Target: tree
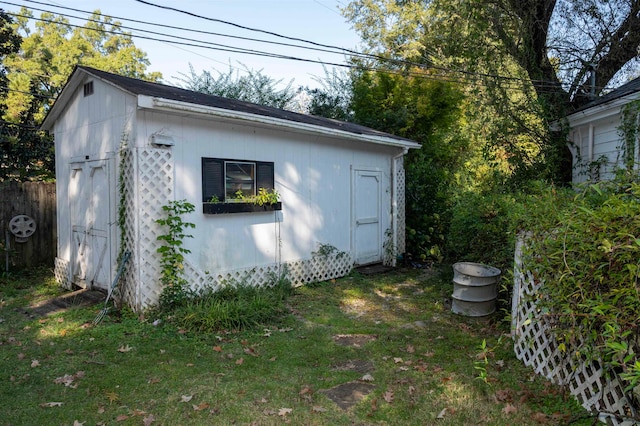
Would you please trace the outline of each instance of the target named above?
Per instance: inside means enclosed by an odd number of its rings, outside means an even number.
[[[34,31],[28,26],[28,22],[34,19],[32,13],[23,7],[16,16],[14,27],[17,33],[22,34],[23,41],[19,52],[9,55],[5,60],[5,65],[10,71],[8,75],[10,90],[5,102],[7,109],[3,119],[14,122],[19,122],[26,111],[34,109],[33,119],[35,124],[39,124],[64,85],[76,65],[85,65],[132,77],[155,81],[162,77],[159,73],[144,73],[149,62],[144,52],[135,47],[130,34],[122,31],[120,23],[107,16],[102,15],[99,10],[95,11],[83,27],[73,27],[65,17],[43,12],[36,21]]]
[[[85,65],[134,77],[156,81],[162,76],[158,73],[145,74],[146,67],[149,63],[145,53],[135,47],[129,34],[122,32],[118,23],[96,11],[83,27],[74,27],[63,17],[47,13],[42,14],[36,23],[34,32],[27,24],[34,17],[29,10],[22,8],[13,21],[8,14],[0,13],[0,112],[2,124],[0,131],[0,143],[2,147],[2,156],[0,160],[0,180],[50,179],[54,177],[54,157],[53,142],[50,136],[38,130],[39,125],[76,65]]]
[[[0,130],[0,181],[11,179],[24,180],[31,177],[45,178],[50,177],[53,169],[53,160],[51,150],[51,140],[36,130],[34,126],[7,122],[0,118],[1,123]],[[11,71],[5,66],[5,58],[9,55],[18,53],[22,39],[16,32],[12,26],[12,19],[0,9],[0,100],[5,100],[9,92],[7,73]],[[0,116],[4,116],[6,109],[4,102],[0,102]],[[24,115],[28,116],[29,112]]]
[[[310,101],[307,111],[310,114],[345,121],[354,121],[352,108],[353,92],[353,84],[352,79],[355,75],[354,73],[340,72],[334,69],[330,72],[325,67],[324,71],[325,77],[315,79],[321,86],[313,89],[305,88],[310,97]]]
[[[210,72],[205,70],[198,74],[190,63],[190,70],[188,74],[183,74],[179,79],[183,88],[203,93],[225,97],[282,109],[295,109],[293,102],[296,95],[291,82],[282,89],[276,88],[281,82],[263,74],[261,70],[250,70],[243,64],[245,75],[240,75],[240,70],[235,70],[230,64],[228,72],[217,71],[217,77]]]
[[[483,94],[486,100],[478,104],[484,117],[491,117],[493,111],[503,119],[491,120],[493,143],[500,140],[499,147],[493,150],[493,156],[503,155],[514,164],[509,165],[525,174],[539,176],[546,167],[549,176],[558,177],[565,140],[563,136],[548,133],[549,122],[560,119],[568,112],[583,105],[596,95],[629,76],[629,68],[637,64],[640,44],[640,0],[354,0],[342,11],[360,33],[370,52],[395,60],[409,61],[440,72],[442,78],[466,82],[468,94]],[[403,68],[403,62],[385,62],[387,67]]]

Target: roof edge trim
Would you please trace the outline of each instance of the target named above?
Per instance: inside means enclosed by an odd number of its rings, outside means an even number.
[[[408,148],[421,148],[420,144],[408,140],[404,141],[387,137],[358,134],[335,129],[327,128],[310,124],[297,122],[271,117],[208,106],[198,105],[164,98],[152,97],[144,95],[138,95],[138,107],[146,109],[171,110],[214,116],[275,126],[288,128],[300,131],[326,135],[340,138],[365,142],[388,146]]]

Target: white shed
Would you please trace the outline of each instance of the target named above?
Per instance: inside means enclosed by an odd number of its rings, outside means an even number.
[[[155,220],[166,217],[162,207],[174,200],[188,200],[197,210],[182,219],[196,225],[184,243],[191,253],[186,255],[185,275],[194,290],[217,286],[226,281],[244,281],[257,286],[285,265],[294,285],[346,275],[353,266],[379,262],[394,263],[397,254],[404,251],[404,181],[403,158],[408,149],[421,146],[415,142],[358,125],[286,111],[129,78],[86,67],[77,67],[41,126],[54,135],[56,156],[58,251],[55,268],[57,280],[65,287],[77,286],[107,289],[116,275],[118,256],[125,251],[132,253],[121,286],[122,301],[138,311],[156,304],[161,291],[158,236],[166,233]],[[231,202],[232,193],[239,188],[249,197],[261,188],[276,188],[282,204],[258,209],[245,203]],[[218,203],[208,203],[213,197]]]
[[[565,118],[569,127],[569,147],[572,153],[573,166],[572,181],[578,183],[590,180],[602,180],[611,179],[616,169],[624,166],[623,156],[624,152],[621,128],[623,110],[629,103],[640,100],[640,78],[637,78],[576,110]],[[640,150],[636,139],[634,153],[635,166],[636,170],[640,161]]]

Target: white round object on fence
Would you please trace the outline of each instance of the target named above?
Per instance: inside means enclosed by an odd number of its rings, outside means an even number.
[[[35,233],[36,227],[36,223],[34,219],[29,216],[25,215],[17,215],[10,220],[9,225],[9,230],[15,237],[15,242],[26,242],[28,238]]]

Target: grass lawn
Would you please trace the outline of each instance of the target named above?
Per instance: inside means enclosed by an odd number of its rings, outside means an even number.
[[[73,309],[43,317],[30,317],[29,305],[60,293],[49,271],[36,271],[0,281],[0,425],[197,425],[202,424],[281,425],[486,425],[593,424],[593,420],[564,390],[541,379],[515,359],[506,328],[489,319],[468,318],[452,314],[446,303],[452,291],[448,267],[443,274],[422,270],[405,270],[372,276],[354,274],[343,279],[298,288],[287,301],[290,312],[275,322],[250,330],[199,333],[183,330],[166,320],[154,325],[155,317],[138,317],[127,311],[109,315],[98,325],[91,324],[103,305]]]

